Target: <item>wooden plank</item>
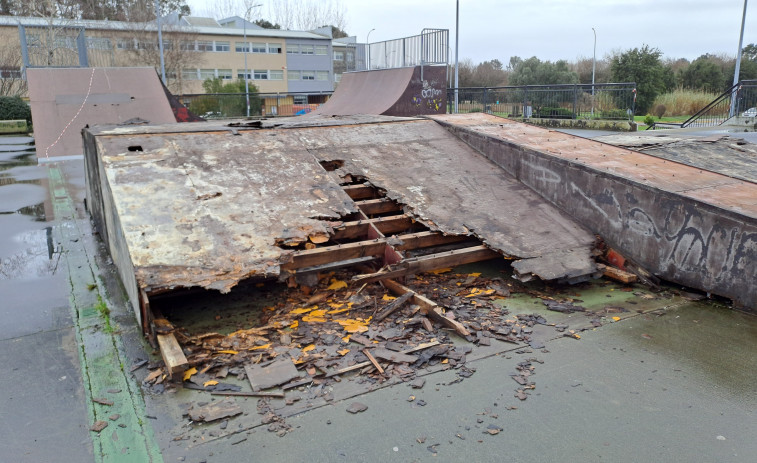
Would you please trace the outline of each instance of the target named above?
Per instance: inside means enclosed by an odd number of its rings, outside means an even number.
[[[170,377],[177,373],[182,373],[188,367],[188,361],[173,333],[166,334],[157,334],[157,340],[166,369]]]
[[[355,276],[352,280],[359,283],[367,283],[379,281],[391,278],[396,278],[410,274],[414,274],[432,270],[439,268],[449,267],[501,257],[501,254],[487,248],[486,246],[481,245],[420,257],[407,259],[380,272],[369,274]],[[398,238],[402,239],[402,235]]]
[[[460,335],[466,338],[471,333],[460,323],[445,316],[442,310],[442,307],[429,299],[421,295],[407,287],[391,279],[382,281],[385,287],[395,294],[400,295],[405,294],[409,292],[413,294],[413,302],[421,307],[421,312],[433,320],[447,327],[452,329]]]
[[[393,247],[399,251],[405,250],[409,250],[449,244],[465,241],[472,238],[465,235],[444,235],[438,232],[428,231],[409,234],[405,234],[397,237],[404,243]]]
[[[227,396],[255,397],[261,397],[284,398],[286,393],[270,392],[255,392],[233,391],[222,391],[218,392],[214,391],[211,391],[210,395]]]
[[[395,202],[387,198],[382,198],[378,199],[373,199],[369,200],[355,201],[354,203],[365,215],[381,214],[391,212],[402,211],[402,208]]]
[[[285,270],[294,270],[302,268],[315,266],[368,256],[378,256],[383,255],[386,244],[386,240],[381,239],[377,240],[363,241],[341,245],[332,246],[294,252],[291,261],[280,267]]]
[[[358,363],[329,373],[325,376],[326,378],[335,376],[366,367],[373,365],[369,360],[364,362]],[[438,341],[430,341],[430,342],[421,344],[413,348],[402,351],[400,352],[406,354],[418,351],[435,346],[441,343]]]
[[[384,308],[379,314],[374,317],[373,321],[378,322],[383,320],[392,313],[400,307],[409,299],[412,297],[412,293],[405,293],[393,301]]]
[[[368,235],[368,230],[372,223],[377,229],[383,233],[388,234],[395,233],[406,230],[412,227],[414,221],[408,216],[403,214],[401,215],[377,218],[358,221],[346,222],[334,231],[332,238],[337,240],[342,239],[347,239],[364,237]]]
[[[360,184],[358,185],[347,185],[342,187],[351,199],[356,200],[367,199],[376,197],[376,189],[368,184]]]
[[[638,279],[637,275],[629,272],[624,271],[614,267],[608,266],[603,270],[603,275],[609,278],[626,284],[635,283]]]
[[[362,351],[364,355],[368,358],[372,365],[376,368],[379,373],[379,374],[383,375],[385,374],[384,370],[380,365],[373,355],[370,353],[368,349],[363,349]]]

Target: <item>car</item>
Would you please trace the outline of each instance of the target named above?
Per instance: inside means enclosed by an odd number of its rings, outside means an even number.
[[[742,113],[742,117],[757,117],[757,108],[755,107],[753,107],[748,109]]]

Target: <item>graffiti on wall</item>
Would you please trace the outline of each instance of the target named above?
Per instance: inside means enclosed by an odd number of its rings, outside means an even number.
[[[439,111],[443,104],[442,96],[444,91],[442,86],[435,80],[423,80],[420,92],[412,97],[412,103],[419,108],[424,106],[429,110],[436,112]]]

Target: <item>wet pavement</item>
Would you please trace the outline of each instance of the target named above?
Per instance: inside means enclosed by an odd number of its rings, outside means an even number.
[[[476,372],[463,380],[454,369],[423,372],[425,387],[415,390],[404,383],[367,392],[357,378],[343,377],[334,400],[284,417],[291,430],[281,438],[261,423],[257,398],[233,398],[245,412],[223,423],[197,424],[183,414],[189,404],[221,400],[205,392],[179,388],[174,392],[140,388],[139,384],[149,371],[144,367],[129,371],[142,360],[158,361],[159,356],[143,339],[108,258],[91,229],[83,208],[83,162],[79,160],[37,166],[33,153],[0,149],[0,288],[1,293],[0,358],[9,374],[0,376],[2,394],[0,455],[8,461],[178,461],[197,462],[256,461],[535,461],[751,461],[757,448],[757,317],[731,310],[723,301],[690,301],[674,287],[659,295],[639,286],[630,291],[615,283],[599,282],[590,287],[551,288],[552,295],[578,297],[590,308],[621,307],[626,311],[606,314],[602,326],[594,328],[585,315],[552,312],[533,294],[518,294],[503,301],[511,313],[540,313],[550,322],[588,328],[579,339],[567,338],[548,326],[542,334],[544,349],[498,343],[470,354],[466,366]],[[524,402],[513,396],[518,384],[511,378],[521,362],[531,362],[535,387]],[[107,421],[115,406],[123,417],[98,434],[87,430],[96,418]],[[368,405],[365,411],[354,415],[345,411],[354,401]],[[91,405],[92,397],[113,397],[114,406]],[[100,299],[109,307],[109,315],[94,313]],[[302,395],[314,394],[313,384],[294,393]],[[182,319],[198,320],[194,313]]]

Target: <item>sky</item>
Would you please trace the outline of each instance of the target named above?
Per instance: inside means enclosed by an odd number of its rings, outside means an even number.
[[[658,48],[665,58],[684,58],[692,60],[705,53],[735,56],[737,52],[744,0],[460,0],[459,60],[470,58],[475,63],[497,59],[506,64],[511,56],[530,57],[553,61],[562,59],[573,61],[581,57],[592,58],[594,41],[593,27],[596,32],[596,58],[600,59],[615,52],[646,45]],[[346,14],[346,32],[358,36],[358,42],[365,42],[370,30],[370,43],[419,34],[423,28],[441,28],[450,30],[451,59],[454,63],[455,33],[455,0],[340,0]],[[757,4],[748,5],[743,44],[757,43]],[[206,10],[213,0],[187,0],[193,11]],[[255,0],[263,5],[264,12],[267,0]]]

